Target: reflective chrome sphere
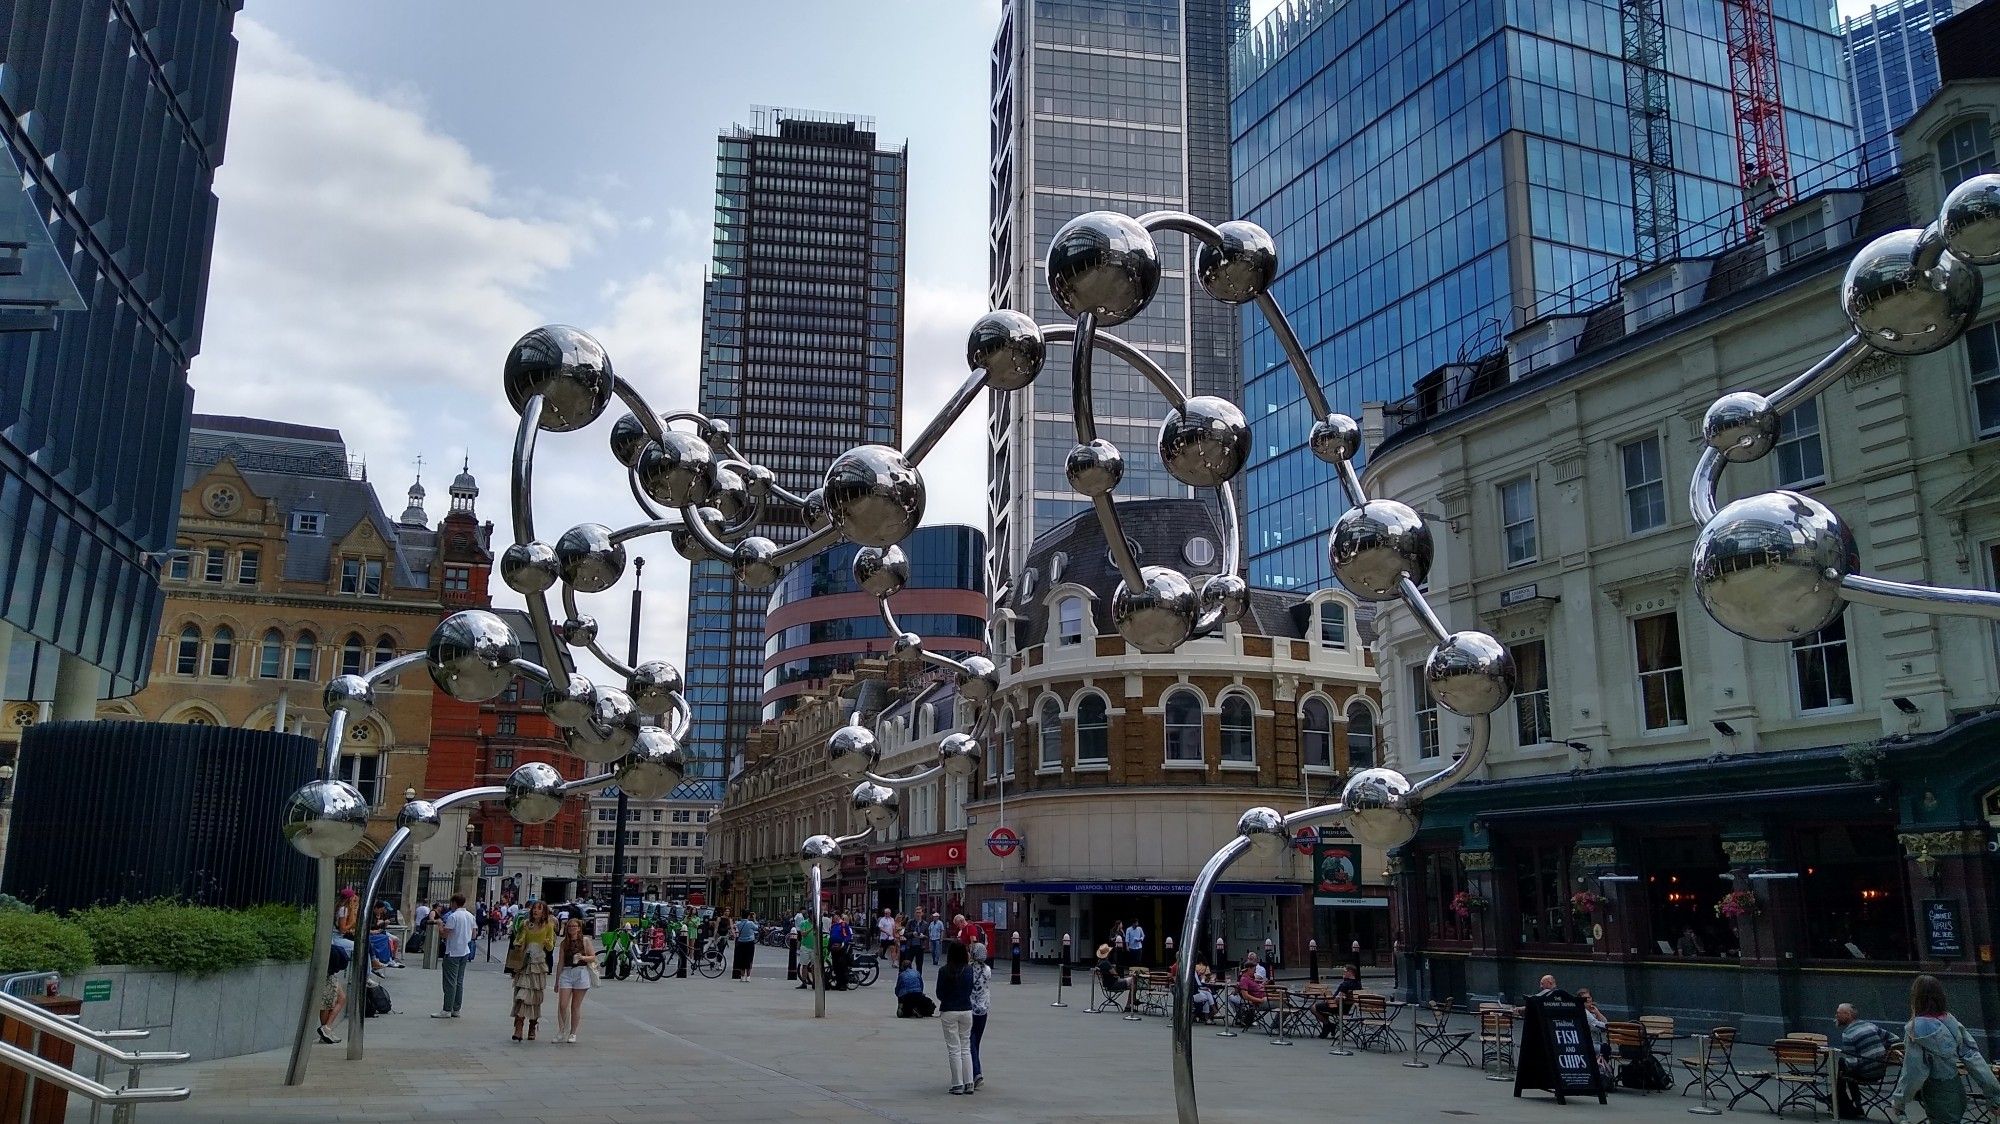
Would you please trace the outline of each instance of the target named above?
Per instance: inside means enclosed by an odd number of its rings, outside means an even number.
[[[1261,226],[1241,219],[1220,223],[1217,229],[1223,238],[1220,248],[1202,242],[1197,254],[1196,274],[1204,289],[1216,299],[1229,304],[1245,304],[1267,292],[1278,271],[1278,259],[1274,240]]]
[[[1850,530],[1837,514],[1817,501],[1792,491],[1776,491],[1739,499],[1721,510],[1698,534],[1692,567],[1696,592],[1707,611],[1721,626],[1749,639],[1770,642],[1792,641],[1814,633],[1831,623],[1842,611],[1841,581],[1859,568],[1858,553]]]
[[[1111,327],[1134,318],[1148,305],[1157,290],[1162,270],[1153,236],[1132,217],[1108,211],[1092,211],[1073,218],[1056,233],[1049,246],[1046,259],[1049,291],[1056,302],[1071,318],[1088,311],[1096,314],[1100,327]]]
[[[778,582],[783,570],[773,561],[779,549],[773,540],[760,536],[751,536],[737,543],[730,561],[738,583],[758,589]]]
[[[683,525],[668,532],[670,542],[675,552],[688,561],[696,563],[705,561],[716,560],[716,555],[708,549],[707,545],[694,531]]]
[[[1247,461],[1251,450],[1251,430],[1241,410],[1227,400],[1214,396],[1198,395],[1189,397],[1182,408],[1170,411],[1159,430],[1158,447],[1166,469],[1179,481],[1197,487],[1214,487],[1233,479]]]
[[[591,680],[580,674],[570,674],[565,684],[551,689],[545,696],[543,711],[556,726],[563,729],[576,729],[588,722],[595,708],[597,690]]]
[[[1961,183],[1948,194],[1941,209],[1941,229],[1950,252],[1965,262],[1977,266],[2000,264],[2000,175],[1989,173],[1975,176]]]
[[[609,589],[618,582],[626,565],[626,553],[623,545],[612,543],[610,528],[594,523],[583,523],[566,530],[554,546],[561,578],[578,592],[591,593]]]
[[[573,647],[586,647],[595,642],[599,631],[598,623],[595,618],[587,615],[580,615],[573,618],[567,618],[556,627],[563,642]]]
[[[593,764],[608,764],[624,756],[632,748],[642,723],[642,717],[630,696],[620,689],[608,686],[597,688],[591,714],[588,720],[574,730],[569,742],[574,753]]]
[[[1282,814],[1270,807],[1259,806],[1246,809],[1239,818],[1235,832],[1250,842],[1252,855],[1268,858],[1282,854],[1290,841],[1285,829]]]
[[[1074,446],[1066,456],[1065,473],[1070,486],[1082,495],[1093,497],[1110,494],[1121,481],[1125,467],[1122,452],[1108,440],[1100,438],[1087,443]]]
[[[970,777],[977,774],[983,749],[974,738],[964,732],[954,732],[942,739],[939,745],[940,763],[946,775],[953,777]]]
[[[986,371],[986,386],[1001,391],[1019,390],[1031,385],[1044,365],[1046,348],[1039,328],[1030,316],[1011,309],[998,309],[985,314],[973,326],[967,343],[967,361],[970,369]]]
[[[708,444],[712,451],[718,454],[727,454],[733,439],[733,429],[726,420],[705,418],[698,424],[699,435]]]
[[[1412,508],[1396,500],[1375,499],[1347,510],[1338,521],[1330,537],[1329,561],[1336,578],[1354,595],[1374,602],[1399,598],[1399,581],[1406,577],[1420,585],[1425,581],[1433,560],[1434,546],[1429,528]]]
[[[408,831],[408,843],[419,845],[434,837],[441,827],[441,815],[432,801],[418,799],[406,802],[398,812],[397,821],[398,827]]]
[[[523,594],[541,593],[553,587],[561,575],[560,565],[553,546],[541,541],[511,544],[503,552],[500,559],[500,572],[504,583],[515,592]]]
[[[1433,648],[1425,663],[1425,676],[1429,691],[1438,703],[1454,713],[1469,717],[1493,713],[1512,696],[1515,682],[1515,667],[1510,651],[1492,636],[1479,631],[1460,631],[1450,635],[1444,643]]]
[[[802,514],[809,529],[816,530],[830,523],[823,490],[815,488],[803,497]]]
[[[873,769],[879,759],[879,750],[874,734],[868,727],[856,724],[841,726],[828,738],[827,753],[828,765],[837,774],[845,778],[852,778]]]
[[[369,810],[367,802],[353,786],[343,781],[314,780],[302,786],[291,795],[284,810],[282,833],[295,849],[311,858],[332,859],[345,854],[358,844],[365,833]]]
[[[1415,836],[1419,823],[1409,796],[1412,787],[1407,778],[1395,770],[1386,768],[1369,768],[1354,773],[1343,788],[1341,801],[1346,813],[1346,824],[1352,837],[1369,847],[1390,848],[1402,846]]]
[[[685,771],[684,755],[680,745],[669,732],[659,727],[647,725],[640,728],[630,751],[616,770],[617,782],[622,789],[636,799],[657,799],[665,797],[682,781]]]
[[[363,676],[343,674],[335,677],[327,683],[323,693],[323,706],[328,714],[344,711],[351,723],[365,717],[375,704],[374,689]]]
[[[648,660],[638,664],[628,678],[626,689],[637,709],[645,715],[664,714],[673,707],[674,700],[684,689],[683,675],[676,666],[664,660]]]
[[[510,663],[520,657],[520,640],[500,617],[487,610],[464,610],[447,617],[435,628],[427,648],[427,666],[434,683],[448,695],[461,701],[481,702],[499,695],[516,674]]]
[[[581,428],[599,418],[614,394],[612,364],[600,343],[582,330],[565,325],[547,325],[525,334],[514,345],[505,364],[503,379],[506,396],[517,413],[523,412],[530,398],[539,393],[545,398],[538,428],[561,433]]]
[[[1125,640],[1143,652],[1157,654],[1173,651],[1191,635],[1199,619],[1199,598],[1186,577],[1175,569],[1159,566],[1141,567],[1143,588],[1135,592],[1122,581],[1114,592],[1112,608],[1114,624]]]
[[[752,502],[747,482],[744,477],[733,468],[716,468],[713,475],[714,483],[708,500],[722,515],[726,522],[731,525],[741,523],[751,510]]]
[[[628,468],[636,468],[650,441],[650,437],[640,419],[628,412],[614,422],[609,437],[609,445],[615,459]]]
[[[1729,462],[1746,463],[1761,459],[1774,447],[1778,432],[1778,419],[1767,398],[1755,392],[1739,391],[1724,395],[1710,406],[1703,420],[1703,438],[1705,443]]]
[[[759,498],[769,498],[776,483],[776,475],[774,471],[762,465],[750,465],[741,470],[750,495]]]
[[[1317,458],[1328,464],[1336,464],[1352,460],[1360,449],[1361,435],[1358,423],[1349,415],[1334,413],[1314,424],[1309,439],[1311,450]]]
[[[923,647],[922,637],[914,632],[905,631],[892,643],[891,654],[892,659],[905,663],[918,663],[922,661]]]
[[[910,580],[910,565],[906,554],[899,545],[884,548],[864,547],[857,550],[852,563],[853,576],[862,590],[879,599],[886,599],[901,591]]]
[[[851,808],[869,828],[879,831],[887,831],[896,825],[899,800],[895,790],[869,781],[863,781],[855,787],[851,795]]]
[[[1249,590],[1246,581],[1234,574],[1217,574],[1208,577],[1203,583],[1200,594],[1203,616],[1216,611],[1224,622],[1234,623],[1241,620],[1246,614],[1250,605]]]
[[[983,702],[992,698],[998,689],[998,677],[996,665],[989,657],[974,654],[963,657],[959,660],[964,670],[957,674],[956,680],[959,693],[970,702]]]
[[[919,471],[896,449],[881,445],[861,445],[840,455],[826,471],[822,491],[829,516],[847,538],[862,545],[884,547],[901,542],[920,524],[926,505],[925,487]]]
[[[1885,234],[1862,249],[1851,262],[1842,285],[1842,307],[1851,323],[1866,342],[1877,350],[1900,355],[1921,355],[1938,350],[1957,340],[1979,310],[1983,286],[1978,270],[1946,251],[1934,268],[1921,272],[1914,262],[1925,232],[1908,228]]]
[[[706,502],[713,484],[713,449],[698,436],[680,430],[667,430],[663,443],[649,443],[642,452],[636,468],[641,489],[656,502],[676,509]]]
[[[560,813],[564,797],[564,780],[554,767],[544,762],[527,762],[516,767],[506,781],[505,807],[511,817],[521,824],[536,824],[548,822]]]
[[[808,871],[817,868],[824,880],[838,876],[841,859],[841,849],[839,843],[832,836],[817,834],[807,838],[801,846],[800,857],[802,868]]]

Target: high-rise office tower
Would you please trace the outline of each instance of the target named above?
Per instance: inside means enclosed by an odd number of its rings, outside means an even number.
[[[1245,0],[1006,0],[991,56],[990,297],[994,306],[1022,310],[1042,323],[1065,320],[1048,295],[1043,273],[1047,245],[1064,222],[1085,211],[1105,209],[1134,214],[1178,208],[1217,222],[1229,218],[1228,48],[1234,33],[1248,21]],[[1088,505],[1066,482],[1063,462],[1075,442],[1066,374],[1069,348],[1050,347],[1045,375],[1031,389],[990,395],[989,550],[996,592],[1017,573],[1035,537]],[[1160,237],[1164,278],[1148,312],[1114,330],[1139,346],[1190,392],[1237,396],[1235,315],[1192,289],[1182,236]],[[1151,454],[1166,406],[1140,376],[1117,363],[1098,363],[1094,395],[1099,433],[1128,454],[1120,498],[1191,495]]]
[[[717,211],[712,271],[705,295],[700,410],[730,425],[745,456],[774,470],[779,484],[801,496],[818,488],[831,461],[856,444],[901,444],[907,148],[879,148],[872,119],[759,107],[748,126],[738,125],[718,136]],[[721,562],[696,564],[690,586],[686,667],[687,695],[693,714],[690,776],[677,796],[719,800],[720,783],[739,760],[746,735],[760,720],[764,673],[765,613],[771,590],[744,587]],[[758,529],[782,545],[803,536],[804,526],[796,512],[773,505]]]
[[[0,256],[0,617],[0,672],[22,648],[8,698],[54,699],[57,717],[91,718],[100,697],[129,694],[145,685],[163,600],[157,576],[175,537],[192,399],[186,372],[199,348],[216,206],[211,184],[223,151],[237,47],[231,28],[241,0],[190,0],[169,4],[116,0],[21,0],[0,6]]]
[[[1288,0],[1237,43],[1232,70],[1236,213],[1273,233],[1282,264],[1273,295],[1290,316],[1335,409],[1359,417],[1364,402],[1402,400],[1420,386],[1456,376],[1444,369],[1497,351],[1511,332],[1545,317],[1602,303],[1640,269],[1663,259],[1711,253],[1743,235],[1744,200],[1723,0],[1580,0],[1430,4]],[[1305,447],[1313,420],[1278,344],[1260,318],[1247,310],[1242,323],[1243,404],[1257,437],[1246,479],[1250,582],[1268,588],[1315,589],[1330,582],[1323,537],[1345,506],[1330,470]],[[1825,0],[1773,0],[1790,192],[1795,198],[1855,177],[1858,160],[1838,37]]]
[[[1866,13],[1847,18],[1841,26],[1858,125],[1864,146],[1866,176],[1871,179],[1891,172],[1898,164],[1894,132],[1930,98],[1941,82],[1933,30],[1938,24],[1972,4],[1973,0],[1897,0],[1883,5],[1871,5]]]

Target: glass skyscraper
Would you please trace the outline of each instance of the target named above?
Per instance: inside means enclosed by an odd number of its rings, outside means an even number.
[[[1336,410],[1360,417],[1364,401],[1402,399],[1433,370],[1497,351],[1509,332],[1543,317],[1600,303],[1646,261],[1635,234],[1634,123],[1627,111],[1626,12],[1605,0],[1289,0],[1237,43],[1232,72],[1234,211],[1268,229],[1277,240],[1282,270],[1273,294],[1288,311]],[[1258,440],[1246,477],[1251,584],[1311,590],[1329,583],[1323,536],[1345,506],[1330,470],[1305,448],[1312,419],[1277,342],[1252,309],[1242,321],[1243,402]],[[1710,253],[1742,235],[1741,200],[1722,4],[1718,0],[1632,0],[1627,8],[1652,11],[1663,53],[1650,68],[1669,125],[1672,222],[1681,256]],[[1789,161],[1796,195],[1852,179],[1857,162],[1839,39],[1826,0],[1774,0]]]
[[[1894,132],[1921,108],[1941,83],[1933,28],[1970,4],[1972,0],[1901,0],[1878,6],[1871,5],[1867,13],[1845,20],[1842,28],[1857,120],[1865,148],[1866,176],[1871,179],[1892,172],[1898,163]]]
[[[736,126],[718,137],[717,211],[711,279],[705,292],[700,410],[731,425],[746,457],[775,471],[779,484],[801,496],[819,487],[828,466],[842,452],[866,442],[900,446],[907,150],[879,148],[871,119],[760,107],[749,126]],[[738,765],[745,739],[761,718],[767,589],[745,588],[721,562],[697,563],[690,584],[686,667],[687,695],[693,714],[690,775],[677,797],[719,800],[726,767]],[[795,511],[771,506],[758,530],[783,545],[801,537],[805,527]]]
[[[1006,0],[991,56],[990,297],[994,306],[1022,310],[1044,324],[1067,320],[1049,297],[1043,275],[1045,250],[1061,224],[1086,211],[1188,210],[1216,222],[1232,217],[1229,210],[1228,47],[1248,16],[1244,0]],[[1065,481],[1064,461],[1075,442],[1067,378],[1069,347],[1052,344],[1044,374],[1031,389],[990,395],[989,550],[997,587],[1024,564],[1034,537],[1089,505]],[[1237,363],[1233,312],[1203,295],[1192,301],[1183,236],[1160,236],[1164,278],[1147,313],[1113,330],[1157,360],[1173,379],[1193,392],[1236,397]],[[1140,376],[1115,361],[1098,363],[1094,394],[1099,434],[1127,453],[1120,498],[1190,495],[1159,463],[1155,437],[1168,407]]]
[[[192,399],[186,372],[199,349],[216,207],[211,185],[223,151],[237,47],[232,31],[238,0],[182,0],[169,4],[113,0],[17,0],[0,7],[0,169],[12,174],[0,193],[0,360],[0,672],[11,649],[33,649],[19,661],[40,671],[32,688],[17,676],[14,689],[56,699],[56,717],[91,717],[99,697],[130,694],[145,685],[163,599],[158,580],[163,552],[174,547]],[[51,693],[45,672],[59,664]]]

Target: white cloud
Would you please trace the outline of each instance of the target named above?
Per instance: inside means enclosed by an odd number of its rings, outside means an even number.
[[[972,324],[988,307],[985,291],[912,277],[906,282],[904,389],[904,442],[912,443],[969,373],[965,360],[965,342]],[[927,487],[926,524],[963,523],[986,529],[986,396],[981,393],[921,467]]]

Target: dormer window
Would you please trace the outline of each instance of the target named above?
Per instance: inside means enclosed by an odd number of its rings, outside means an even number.
[[[292,512],[290,519],[290,529],[292,533],[307,535],[318,535],[323,534],[324,514],[316,512]]]
[[[1781,264],[1788,265],[1825,249],[1827,240],[1823,214],[1816,208],[1807,213],[1777,224],[1775,231]]]
[[[1651,324],[1667,317],[1674,311],[1673,290],[1674,275],[1668,272],[1639,284],[1629,286],[1626,290],[1629,311],[1635,327]]]
[[[1058,603],[1058,647],[1067,647],[1081,645],[1083,637],[1083,600],[1076,597],[1065,597]]]
[[[1319,608],[1319,642],[1322,650],[1345,650],[1347,646],[1348,624],[1345,604],[1335,601],[1324,601]]]

